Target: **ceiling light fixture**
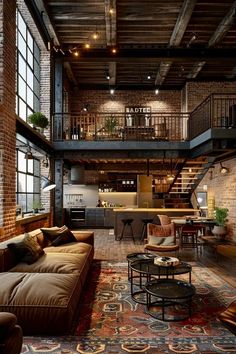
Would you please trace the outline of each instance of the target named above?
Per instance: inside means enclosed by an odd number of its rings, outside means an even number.
[[[97,31],[93,33],[92,37],[95,41],[96,40],[100,37],[99,36]]]
[[[157,87],[155,90],[155,95],[158,95],[159,91],[159,89]]]
[[[79,52],[76,50],[74,53],[75,56],[79,56]]]
[[[149,73],[147,76],[147,80],[151,80],[151,75]]]
[[[117,49],[116,48],[112,48],[111,52],[113,53],[111,54],[116,54],[117,53]]]
[[[115,92],[115,89],[113,88],[110,89],[110,93],[112,96]]]
[[[223,166],[221,162],[220,163],[220,168],[221,166],[220,173],[222,174],[226,174],[230,171],[229,170],[227,167]]]
[[[84,47],[86,48],[84,49],[90,49],[90,44],[89,43],[85,43]]]

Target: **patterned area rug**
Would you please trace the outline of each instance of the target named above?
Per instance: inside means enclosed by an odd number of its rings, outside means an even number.
[[[72,336],[47,338],[43,337],[25,337],[22,353],[48,353],[59,354],[66,353],[73,354],[77,353],[86,354],[106,353],[112,354],[135,353],[157,354],[162,353],[202,353],[206,354],[217,353],[236,353],[236,337],[224,327],[217,318],[218,313],[222,311],[226,306],[236,299],[236,290],[212,272],[198,263],[191,263],[193,267],[192,274],[192,283],[197,290],[193,300],[191,317],[183,321],[173,322],[164,322],[156,319],[145,312],[145,306],[132,301],[130,294],[130,284],[127,279],[127,262],[95,262],[92,267],[88,282],[81,299],[79,321]],[[178,277],[182,280],[188,280],[188,275]]]

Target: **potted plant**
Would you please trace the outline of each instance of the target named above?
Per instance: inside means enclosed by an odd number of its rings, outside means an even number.
[[[43,114],[40,112],[35,112],[30,115],[29,115],[27,120],[28,120],[29,123],[33,124],[33,127],[38,127],[42,129],[46,128],[48,126],[49,122],[48,118]]]
[[[115,129],[118,125],[118,121],[114,116],[110,116],[112,117],[107,118],[104,125],[105,130],[110,134],[114,133],[115,131]]]
[[[216,236],[220,238],[224,238],[224,237],[227,233],[226,223],[227,221],[228,214],[228,210],[229,209],[225,208],[216,207],[214,212],[215,216],[216,225],[214,227],[212,231],[212,233]]]
[[[34,213],[38,213],[39,210],[43,209],[43,206],[41,202],[39,201],[33,201],[32,206],[33,211]]]

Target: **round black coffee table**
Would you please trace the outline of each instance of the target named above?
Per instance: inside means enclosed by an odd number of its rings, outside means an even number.
[[[141,304],[146,304],[147,300],[146,299],[146,291],[144,287],[146,283],[151,281],[154,276],[160,278],[158,279],[165,278],[173,278],[178,275],[189,274],[189,283],[191,283],[191,273],[192,267],[188,263],[182,262],[177,265],[173,266],[162,266],[154,264],[154,258],[150,259],[140,259],[130,262],[130,274],[131,292],[131,296],[133,300]],[[138,278],[138,283],[133,280]]]
[[[192,298],[196,292],[195,288],[192,284],[182,281],[175,279],[157,279],[147,283],[144,287],[147,294],[147,301],[146,305],[147,309],[147,313],[153,317],[163,321],[180,321],[185,319],[191,316],[191,308]],[[169,314],[166,313],[166,308],[168,307]]]
[[[131,277],[130,270],[130,266],[131,262],[138,260],[141,260],[154,259],[156,256],[152,254],[148,253],[141,252],[139,253],[132,253],[127,255],[128,267],[128,279],[130,282],[130,275]]]

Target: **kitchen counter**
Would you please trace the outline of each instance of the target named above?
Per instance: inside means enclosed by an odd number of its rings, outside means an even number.
[[[186,209],[168,208],[113,208],[114,216],[115,214],[114,231],[115,235],[118,239],[121,234],[122,228],[123,226],[122,219],[128,218],[133,219],[132,226],[134,233],[134,235],[137,240],[140,239],[143,225],[142,219],[154,219],[159,214],[163,215],[167,215],[172,218],[174,217],[193,216],[193,215],[198,216],[199,214],[199,209],[184,208]]]

